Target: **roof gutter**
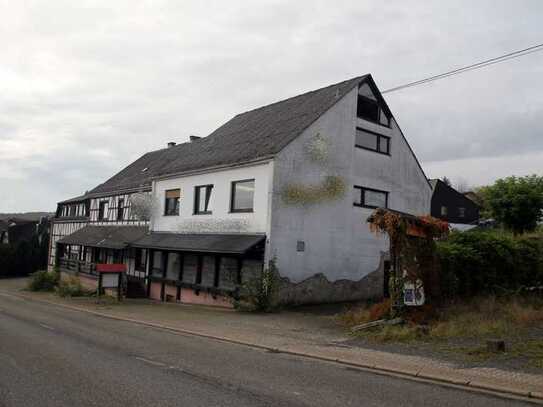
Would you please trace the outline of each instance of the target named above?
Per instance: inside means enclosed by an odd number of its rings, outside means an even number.
[[[274,154],[270,154],[256,159],[244,161],[232,164],[227,164],[203,168],[195,170],[184,171],[156,176],[151,178],[152,181],[156,181],[188,176],[197,175],[205,173],[222,171],[222,170],[234,168],[240,168],[263,164],[270,162],[275,156]]]

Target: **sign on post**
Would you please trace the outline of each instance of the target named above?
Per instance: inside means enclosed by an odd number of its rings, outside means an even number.
[[[116,289],[117,293],[117,300],[121,301],[121,295],[122,281],[123,275],[126,271],[126,264],[96,264],[96,270],[99,276],[98,283],[98,290],[97,295],[99,298],[103,290],[107,288],[112,289]]]

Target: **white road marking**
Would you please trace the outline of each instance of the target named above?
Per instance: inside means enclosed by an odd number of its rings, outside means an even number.
[[[40,326],[46,329],[53,331],[56,329],[48,325],[41,323],[39,323]]]
[[[165,366],[167,366],[163,363],[151,360],[141,357],[135,357],[136,359],[141,361],[152,365],[164,367]]]

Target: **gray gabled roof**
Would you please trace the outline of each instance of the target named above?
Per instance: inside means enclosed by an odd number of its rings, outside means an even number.
[[[80,245],[95,247],[100,247],[114,249],[121,249],[125,248],[131,243],[143,237],[148,231],[148,227],[144,226],[87,226],[58,240],[56,243]]]
[[[364,75],[300,95],[237,115],[229,121],[204,138],[172,147],[147,153],[102,184],[90,191],[90,195],[99,195],[112,192],[148,187],[154,177],[225,165],[241,163],[270,157],[279,152],[351,90],[367,78],[374,85],[370,75]]]
[[[87,195],[85,194],[73,198],[67,199],[63,201],[57,202],[60,204],[64,204],[80,202],[84,201],[87,197]]]
[[[264,234],[186,234],[158,232],[154,232],[144,236],[130,245],[134,247],[149,248],[165,250],[175,250],[191,252],[205,252],[235,254],[242,254],[266,239]]]

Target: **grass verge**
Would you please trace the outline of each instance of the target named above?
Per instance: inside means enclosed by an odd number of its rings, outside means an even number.
[[[543,299],[535,297],[527,298],[507,298],[485,297],[451,305],[438,310],[426,309],[426,315],[420,310],[413,312],[405,324],[379,327],[357,332],[356,336],[375,343],[407,343],[431,347],[445,353],[452,352],[465,355],[467,359],[474,362],[514,358],[525,361],[529,366],[543,369]],[[375,305],[361,305],[347,310],[338,316],[339,322],[347,328],[377,319]],[[485,342],[489,339],[504,339],[508,347],[506,352],[502,354],[487,351]],[[422,326],[419,321],[425,321]]]

